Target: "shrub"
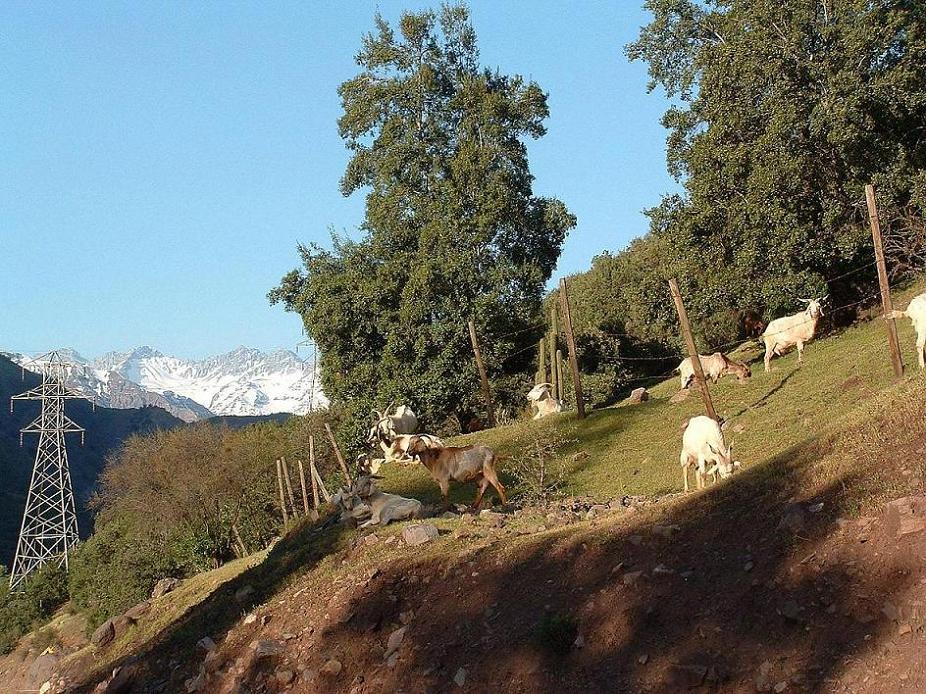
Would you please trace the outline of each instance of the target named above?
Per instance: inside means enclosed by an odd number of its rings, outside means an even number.
[[[67,600],[67,577],[64,569],[54,564],[48,564],[31,575],[20,592],[10,592],[8,588],[9,575],[4,567],[0,566],[0,625],[0,653],[4,654],[10,652],[23,634],[43,623]]]
[[[568,441],[555,431],[543,432],[532,431],[532,440],[517,446],[521,453],[512,457],[505,469],[506,473],[514,479],[517,485],[516,497],[528,502],[537,502],[544,503],[557,495],[561,494],[566,482],[566,471],[565,462],[559,458],[559,451]],[[531,430],[540,427],[536,425]]]

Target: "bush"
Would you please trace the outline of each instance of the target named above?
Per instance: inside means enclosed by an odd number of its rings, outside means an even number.
[[[73,603],[85,613],[92,627],[97,626],[108,618],[121,613],[149,596],[154,583],[161,578],[178,572],[178,568],[170,552],[155,544],[132,536],[126,523],[116,520],[98,528],[92,537],[72,554],[68,586]]]
[[[5,568],[0,565],[0,653],[5,654],[10,652],[23,634],[45,622],[67,599],[67,575],[63,569],[55,564],[48,564],[30,576],[21,592],[9,592],[9,576]]]
[[[524,501],[545,503],[562,492],[566,481],[566,465],[558,456],[560,450],[568,441],[554,431],[542,433],[531,431],[534,435],[530,441],[526,441],[517,447],[522,453],[513,457],[506,466],[506,473],[513,478],[517,484],[516,497]]]

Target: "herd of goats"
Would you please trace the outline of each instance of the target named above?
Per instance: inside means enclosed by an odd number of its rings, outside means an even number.
[[[419,517],[423,507],[419,501],[380,491],[375,484],[376,474],[383,464],[423,465],[440,489],[444,507],[448,507],[448,492],[451,481],[462,483],[475,482],[479,488],[473,505],[477,511],[489,486],[494,487],[503,505],[507,503],[505,489],[498,477],[498,463],[505,458],[484,445],[448,446],[437,436],[417,433],[419,420],[406,404],[392,410],[374,411],[368,438],[369,445],[380,447],[382,457],[358,456],[359,477],[348,487],[342,489],[331,499],[340,507],[342,520],[360,523],[364,527]],[[682,424],[682,446],[680,456],[685,492],[689,492],[689,470],[693,469],[697,488],[704,488],[709,477],[713,482],[730,477],[742,464],[733,459],[733,440],[726,444],[720,422],[706,416],[694,416]],[[771,370],[770,360],[796,347],[801,364],[805,344],[815,337],[824,299],[800,299],[806,306],[804,311],[770,321],[759,336],[765,348],[764,363],[766,373]],[[749,366],[717,352],[708,356],[698,355],[704,377],[715,383],[724,376],[731,375],[744,383],[751,375]],[[884,318],[910,318],[917,334],[917,356],[920,369],[926,368],[926,296],[926,292],[914,298],[905,311],[893,311]],[[563,404],[555,398],[551,384],[542,382],[526,394],[535,420],[563,411]],[[691,358],[686,358],[676,367],[683,391],[689,389],[696,377]]]

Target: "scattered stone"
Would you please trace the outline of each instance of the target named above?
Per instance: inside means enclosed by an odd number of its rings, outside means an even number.
[[[453,681],[457,686],[462,688],[465,684],[467,672],[463,667],[459,668],[454,676]]]
[[[156,583],[152,591],[151,598],[154,599],[161,597],[174,590],[179,586],[180,582],[178,579],[172,577],[168,577],[160,580]]]
[[[371,533],[363,538],[363,543],[366,545],[374,545],[379,542],[380,538],[376,533]]]
[[[693,689],[701,686],[707,676],[708,668],[700,664],[689,664],[683,665],[677,664],[670,667],[669,672],[669,681],[672,687]]]
[[[774,687],[774,693],[779,694],[784,691],[788,688],[788,681],[779,681]]]
[[[257,620],[257,616],[253,613],[249,613],[244,619],[243,622],[244,624],[249,625],[253,623]]]
[[[201,672],[195,676],[195,677],[185,680],[185,691],[189,694],[202,691],[205,686],[205,674]]]
[[[807,528],[807,513],[804,507],[799,504],[793,504],[787,507],[778,526],[779,530],[787,530],[795,534],[802,532]]]
[[[124,613],[126,617],[136,622],[145,614],[149,611],[151,603],[148,601],[144,601],[130,608]]]
[[[898,499],[884,505],[885,524],[887,532],[897,538],[926,530],[926,497],[914,497],[910,496]]]
[[[749,572],[754,568],[754,564],[752,561],[748,561],[744,564],[743,568],[744,572]]]
[[[736,423],[732,428],[732,432],[738,434],[744,432],[746,428],[743,424],[740,423]]]
[[[757,692],[770,692],[772,687],[771,677],[772,663],[766,659],[760,666],[754,680],[755,687]]]
[[[482,510],[479,515],[480,519],[487,521],[495,527],[502,527],[507,517],[503,514],[489,510]]]
[[[197,646],[206,652],[210,652],[215,650],[217,646],[212,638],[206,635],[197,642]]]
[[[643,572],[641,571],[634,571],[632,572],[625,572],[623,576],[623,584],[626,586],[631,586],[635,585],[639,578],[642,576]]]
[[[115,631],[112,619],[108,619],[95,630],[91,637],[91,643],[96,646],[100,647],[104,647],[114,640],[115,636]]]
[[[342,663],[336,659],[332,658],[327,661],[321,669],[321,673],[330,677],[335,677],[342,671],[343,667]]]
[[[254,654],[255,659],[262,659],[277,656],[283,652],[283,647],[278,641],[271,639],[259,639],[251,642],[250,647]]]
[[[648,662],[649,658],[648,654],[644,653],[645,654],[641,654],[638,658],[637,661],[640,665],[644,665]]]
[[[584,647],[585,643],[583,635],[580,632],[577,636],[573,644],[573,648],[581,649]]]
[[[821,512],[824,506],[824,502],[818,502],[820,503],[813,504],[808,507],[808,511],[812,514],[815,514]]]
[[[275,677],[278,682],[282,685],[287,685],[293,682],[296,676],[294,671],[290,669],[280,669],[275,672]]]
[[[439,532],[436,526],[428,523],[407,526],[403,531],[403,540],[410,546],[419,546],[431,542],[439,536]]]
[[[404,626],[393,631],[390,635],[387,642],[387,646],[384,658],[389,659],[400,647],[404,639],[408,627]]]
[[[908,634],[912,633],[912,628],[911,624],[907,623],[901,625],[898,629],[898,635],[902,636]]]
[[[797,602],[793,600],[788,600],[783,603],[779,609],[779,613],[786,619],[790,621],[798,621],[799,619],[800,608]]]
[[[659,564],[653,568],[652,573],[656,575],[670,575],[675,573],[674,569],[670,568],[663,564]]]
[[[640,387],[633,390],[630,395],[628,399],[629,403],[637,404],[648,401],[651,398],[646,388]]]
[[[240,603],[244,603],[248,601],[251,597],[254,594],[255,590],[253,586],[249,584],[242,587],[235,591],[234,598],[236,602]]]

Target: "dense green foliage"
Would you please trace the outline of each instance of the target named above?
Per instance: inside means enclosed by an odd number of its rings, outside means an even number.
[[[890,0],[800,0],[784,3],[767,0],[647,0],[653,19],[626,50],[628,57],[648,63],[652,88],[661,87],[675,102],[662,121],[668,129],[668,170],[684,185],[684,194],[667,196],[650,214],[650,232],[621,253],[598,256],[589,271],[571,280],[581,358],[597,399],[607,400],[636,383],[627,379],[666,372],[674,365],[671,358],[637,363],[633,357],[679,353],[678,326],[665,282],[677,276],[702,349],[713,349],[742,337],[742,312],[754,311],[766,319],[800,310],[799,297],[829,294],[833,306],[844,306],[872,293],[876,285],[863,185],[871,181],[876,186],[892,269],[912,270],[924,261],[926,187],[926,10],[921,2]],[[841,310],[827,319],[848,322],[853,312]]]
[[[488,366],[502,383],[530,370],[530,355],[505,359],[540,336],[525,329],[542,322],[541,300],[566,234],[576,221],[559,200],[534,196],[524,139],[542,137],[548,112],[546,96],[537,84],[480,67],[475,34],[465,7],[454,5],[401,17],[397,32],[378,16],[374,33],[365,36],[356,59],[362,71],[339,87],[344,112],[337,125],[352,156],[340,185],[345,196],[363,190],[366,196],[366,212],[360,241],[335,236],[332,250],[300,246],[304,268],[288,274],[269,297],[303,316],[307,331],[320,348],[323,385],[327,397],[351,410],[355,437],[370,410],[392,400],[410,403],[429,429],[446,432],[463,427],[474,414],[484,415],[466,322],[472,318],[485,343]],[[500,388],[500,400],[516,387]]]
[[[67,600],[67,576],[63,569],[54,564],[49,564],[30,576],[21,592],[9,592],[9,575],[4,567],[0,564],[0,654],[8,653],[16,644],[19,638],[28,631],[45,621]]]

